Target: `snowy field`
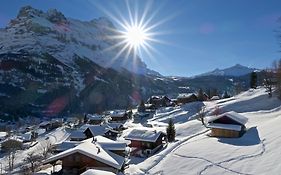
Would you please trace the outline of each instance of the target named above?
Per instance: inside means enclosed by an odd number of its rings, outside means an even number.
[[[208,102],[205,103],[207,112],[212,112],[218,105],[222,113],[233,110],[247,117],[249,120],[246,126],[248,130],[241,138],[216,138],[207,136],[209,131],[203,127],[200,121],[196,120],[192,120],[196,114],[196,104],[189,104],[189,106],[180,107],[159,111],[155,117],[149,120],[156,125],[158,121],[161,125],[166,124],[169,117],[174,118],[177,131],[176,142],[169,144],[167,148],[141,162],[136,162],[129,167],[125,172],[129,174],[141,175],[142,174],[167,175],[174,174],[181,175],[192,174],[223,174],[227,175],[234,174],[250,175],[263,174],[280,174],[281,170],[281,164],[278,164],[281,158],[281,134],[280,130],[281,118],[281,101],[275,97],[269,98],[264,88],[259,89],[246,91],[232,98]]]

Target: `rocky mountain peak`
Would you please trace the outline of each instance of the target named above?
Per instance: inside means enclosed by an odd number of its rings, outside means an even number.
[[[19,11],[19,14],[18,12],[17,18],[26,17],[28,17],[41,16],[44,12],[40,10],[34,8],[30,6],[26,6],[22,7]]]
[[[46,13],[46,17],[50,22],[55,23],[63,23],[67,22],[67,18],[59,11],[58,11],[55,9],[49,9]]]

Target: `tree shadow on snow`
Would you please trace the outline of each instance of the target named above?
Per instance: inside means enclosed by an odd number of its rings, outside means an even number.
[[[254,127],[252,127],[246,131],[246,132],[242,137],[238,138],[219,138],[218,141],[222,143],[227,144],[238,146],[251,146],[260,144],[261,140],[256,126]]]

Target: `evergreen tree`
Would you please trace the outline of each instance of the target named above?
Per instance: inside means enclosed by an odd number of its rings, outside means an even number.
[[[145,112],[146,108],[145,110],[145,104],[143,100],[142,99],[138,107],[138,112]]]
[[[175,139],[176,132],[173,120],[171,119],[170,119],[167,127],[166,130],[168,142],[173,142]]]
[[[199,101],[204,101],[204,94],[202,89],[200,88],[197,95]]]
[[[256,72],[252,72],[251,74],[250,85],[251,88],[256,88],[257,86],[257,73]]]
[[[222,98],[230,98],[230,96],[227,91],[224,91],[223,96],[222,94]]]

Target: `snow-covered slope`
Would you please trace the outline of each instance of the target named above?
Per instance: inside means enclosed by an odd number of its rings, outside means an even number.
[[[108,19],[104,18],[95,19],[90,21],[82,21],[65,17],[62,13],[54,9],[49,10],[46,13],[28,6],[21,8],[16,18],[12,20],[6,28],[0,30],[0,54],[8,52],[15,53],[21,50],[27,50],[34,53],[48,53],[63,63],[69,65],[74,64],[74,57],[86,58],[98,64],[103,67],[111,67],[118,70],[124,68],[135,73],[146,74],[148,70],[145,64],[138,57],[134,59],[131,55],[127,56],[130,58],[126,59],[126,51],[118,56],[117,56],[123,46],[113,47],[120,42],[112,36],[118,35],[117,34],[113,25]]]
[[[275,95],[271,98],[269,98],[264,88],[251,89],[232,98],[225,100],[219,100],[205,103],[207,112],[213,111],[216,106],[220,106],[222,111],[226,111],[235,110],[249,119],[246,125],[248,131],[240,138],[218,138],[206,136],[209,131],[204,130],[200,121],[196,120],[190,120],[184,123],[176,123],[177,135],[176,142],[170,144],[164,149],[155,155],[147,159],[140,163],[136,163],[127,170],[127,174],[149,174],[158,175],[175,174],[179,175],[192,174],[197,174],[201,175],[206,174],[210,175],[217,174],[234,175],[232,174],[247,175],[280,174],[281,166],[279,162],[281,153],[279,146],[281,143],[280,127],[281,119],[281,102]],[[168,117],[168,111],[163,111],[163,118]],[[173,118],[177,117],[174,112],[169,116]],[[158,120],[161,118],[159,110]]]
[[[236,77],[245,75],[250,73],[254,71],[257,71],[257,69],[244,66],[240,65],[241,64],[237,64],[233,66],[225,69],[216,69],[210,72],[204,73],[197,76],[211,76],[209,75],[218,76],[234,76]]]

